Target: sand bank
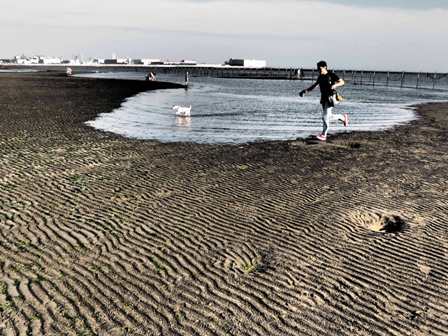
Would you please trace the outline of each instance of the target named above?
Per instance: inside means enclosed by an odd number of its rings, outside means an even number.
[[[83,122],[117,107],[124,98],[138,92],[142,88],[120,85],[118,81],[75,79],[48,75],[0,74],[0,335],[410,335],[446,335],[448,331],[448,183],[446,177],[448,165],[448,104],[431,104],[418,107],[420,119],[397,129],[379,133],[355,133],[338,135],[325,144],[302,141],[274,142],[238,146],[171,144],[126,139],[86,127]]]

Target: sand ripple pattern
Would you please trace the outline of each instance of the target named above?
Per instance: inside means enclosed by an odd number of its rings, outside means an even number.
[[[446,172],[448,155],[445,120],[439,121],[438,128],[423,119],[415,125],[401,128],[400,133],[344,135],[326,145],[308,145],[302,141],[238,146],[167,144],[123,139],[111,134],[99,133],[83,125],[93,114],[109,111],[136,90],[101,81],[75,80],[49,76],[18,78],[0,76],[0,112],[4,121],[0,125],[0,335],[448,335],[448,205]],[[405,132],[415,133],[409,142],[403,140]]]

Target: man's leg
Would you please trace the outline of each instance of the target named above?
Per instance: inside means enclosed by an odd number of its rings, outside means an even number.
[[[342,121],[344,120],[344,116],[341,114],[332,114],[332,118],[330,119],[335,120]]]
[[[341,121],[347,128],[348,124],[348,114],[346,113],[342,114],[332,114],[331,119]]]
[[[323,134],[326,138],[330,125],[330,121],[332,117],[332,111],[333,107],[331,107],[327,104],[323,104],[322,106],[323,110],[322,115],[323,127],[322,136]]]

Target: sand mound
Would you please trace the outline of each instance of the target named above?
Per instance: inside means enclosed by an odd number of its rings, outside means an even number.
[[[408,225],[405,220],[399,215],[380,213],[357,212],[351,215],[351,217],[355,225],[360,225],[373,232],[387,234],[404,232]]]

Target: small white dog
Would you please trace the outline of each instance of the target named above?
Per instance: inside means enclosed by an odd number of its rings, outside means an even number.
[[[177,106],[173,106],[173,110],[176,110],[176,115],[179,116],[186,117],[191,115],[191,104],[189,107],[185,107],[176,105]]]

